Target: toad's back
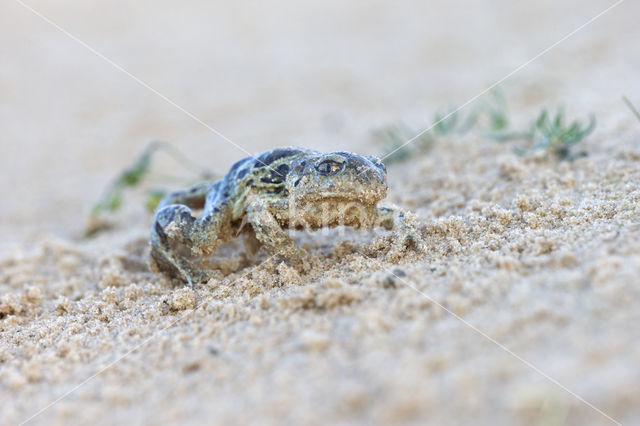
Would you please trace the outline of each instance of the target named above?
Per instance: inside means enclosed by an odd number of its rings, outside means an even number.
[[[293,163],[302,158],[317,152],[301,148],[285,147],[271,150],[252,157],[248,157],[234,163],[224,178],[214,183],[210,188],[207,195],[207,207],[218,208],[225,205],[231,208],[231,215],[230,220],[239,220],[244,213],[246,200],[249,193],[286,197],[285,184],[286,177],[291,169]]]

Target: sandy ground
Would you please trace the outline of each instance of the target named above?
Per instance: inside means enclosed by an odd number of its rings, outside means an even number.
[[[149,214],[144,209],[142,192],[127,193],[124,210],[112,218],[116,227],[89,240],[82,237],[88,210],[112,178],[154,139],[168,140],[212,170],[222,172],[245,153],[204,126],[211,126],[251,153],[282,145],[378,154],[371,130],[399,120],[426,127],[435,109],[463,103],[611,5],[613,1],[462,2],[323,2],[302,6],[297,2],[234,4],[117,1],[98,6],[85,2],[29,2],[41,13],[202,121],[195,120],[13,0],[0,5],[0,163],[3,200],[0,218],[0,423],[73,424],[241,423],[518,424],[634,424],[640,422],[640,286],[640,124],[619,100],[623,93],[640,105],[640,36],[638,4],[628,0],[512,76],[502,86],[515,126],[526,124],[544,106],[565,105],[571,118],[596,114],[599,127],[583,144],[589,155],[570,164],[514,155],[510,148],[473,134],[439,140],[431,152],[389,167],[390,201],[413,213],[430,250],[425,256],[411,251],[393,263],[385,255],[389,234],[338,230],[295,236],[310,253],[307,269],[290,266],[261,252],[253,262],[242,262],[240,245],[231,244],[218,254],[226,266],[216,279],[191,291],[152,274],[147,267]],[[186,173],[166,157],[153,167],[156,175]]]

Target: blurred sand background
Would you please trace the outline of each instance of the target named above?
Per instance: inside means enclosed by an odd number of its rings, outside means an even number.
[[[273,260],[251,271],[266,255],[249,266],[231,262],[230,270],[193,291],[177,287],[147,271],[147,231],[152,219],[140,193],[129,194],[112,230],[90,240],[82,239],[87,212],[113,177],[155,139],[169,141],[212,170],[222,173],[245,153],[16,2],[7,0],[0,7],[0,190],[3,195],[0,224],[0,424],[21,423],[107,365],[115,364],[30,421],[39,424],[245,423],[616,424],[438,306],[444,306],[616,420],[629,425],[640,421],[639,283],[640,267],[640,124],[620,100],[623,94],[640,105],[640,5],[627,0],[512,76],[502,85],[515,127],[525,125],[544,106],[564,105],[569,117],[597,116],[598,128],[584,143],[588,158],[563,164],[515,156],[508,147],[472,135],[439,142],[431,153],[389,168],[390,201],[417,214],[433,253],[423,256],[410,252],[396,264],[387,261],[375,235],[352,232],[297,236],[312,254],[312,269],[301,271]],[[614,1],[512,2],[505,1],[361,2],[149,2],[32,2],[28,5],[251,153],[284,145],[379,154],[370,134],[374,129],[400,120],[426,128],[435,110],[463,103],[608,7]],[[165,157],[153,167],[156,175],[186,173]],[[403,271],[404,282],[388,274],[389,267]],[[232,246],[223,253],[236,260],[239,248]]]

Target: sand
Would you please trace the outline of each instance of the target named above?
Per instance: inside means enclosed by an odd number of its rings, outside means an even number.
[[[154,139],[168,140],[213,171],[222,172],[245,154],[283,145],[378,154],[372,130],[400,120],[425,128],[438,108],[460,105],[612,4],[596,0],[587,2],[446,2],[402,5],[330,2],[304,7],[291,1],[269,6],[200,3],[196,5],[112,2],[99,6],[70,1],[65,8],[34,0],[31,6],[242,147],[236,147],[15,2],[3,3],[0,65],[1,189],[4,196],[0,216],[0,424],[103,424],[327,424],[633,424],[640,421],[640,330],[637,325],[640,299],[640,124],[619,99],[624,94],[640,105],[638,4],[625,2],[515,74],[502,85],[514,127],[523,127],[545,106],[565,105],[570,118],[596,114],[598,128],[580,146],[589,156],[561,163],[540,154],[517,156],[510,145],[493,142],[477,132],[440,138],[431,150],[389,167],[389,202],[407,210],[429,247],[426,255],[408,249],[399,260],[386,256],[392,233],[340,229],[293,235],[310,254],[304,266],[288,264],[261,251],[253,261],[244,260],[241,243],[230,243],[217,254],[221,269],[216,278],[192,290],[149,272],[148,231],[153,216],[145,210],[143,190],[126,193],[123,210],[108,218],[114,227],[89,239],[83,236],[89,209],[112,179]],[[155,185],[167,175],[193,176],[164,156],[154,167]]]

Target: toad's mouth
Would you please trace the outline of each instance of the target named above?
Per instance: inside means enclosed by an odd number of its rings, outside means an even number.
[[[344,203],[351,203],[374,204],[385,198],[386,194],[386,189],[384,190],[360,192],[345,192],[325,191],[321,191],[305,194],[299,198],[300,201],[312,203],[320,203],[324,202],[337,204]]]

